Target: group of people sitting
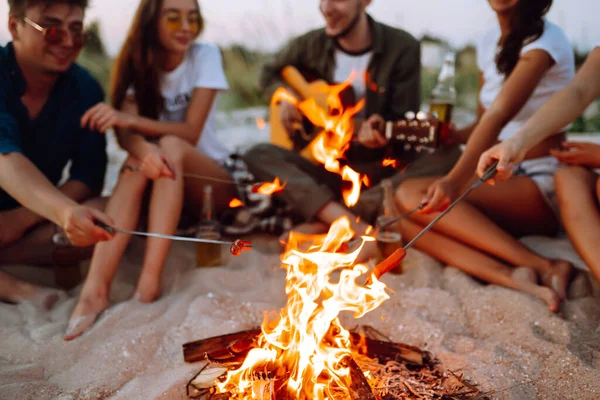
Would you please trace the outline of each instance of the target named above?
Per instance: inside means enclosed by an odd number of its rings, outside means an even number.
[[[294,39],[263,68],[259,84],[267,96],[282,85],[281,70],[292,65],[310,79],[322,79],[332,84],[345,81],[351,71],[365,71],[351,83],[357,99],[365,99],[365,106],[354,119],[354,137],[345,160],[355,170],[370,177],[372,184],[349,209],[341,201],[342,179],[296,152],[267,143],[254,146],[241,158],[258,181],[283,180],[288,184],[278,196],[307,222],[298,230],[317,233],[342,216],[348,216],[357,237],[364,234],[382,210],[382,179],[391,179],[398,207],[406,211],[422,204],[421,210],[399,223],[397,230],[409,240],[470,185],[496,160],[498,172],[493,181],[473,192],[415,244],[417,248],[484,281],[530,293],[542,299],[555,312],[564,298],[573,267],[567,260],[551,260],[525,247],[517,238],[526,235],[556,235],[563,227],[596,279],[600,279],[600,259],[594,254],[594,238],[600,236],[600,178],[592,170],[600,166],[600,145],[565,142],[565,129],[600,93],[600,48],[594,50],[576,76],[573,50],[562,29],[544,19],[552,0],[488,0],[498,22],[477,43],[477,60],[481,79],[477,120],[469,127],[451,130],[452,144],[430,153],[419,153],[389,141],[380,130],[381,122],[397,120],[420,107],[420,44],[408,33],[376,21],[365,11],[372,0],[319,0],[325,26]],[[64,339],[80,336],[109,305],[109,287],[131,235],[113,235],[98,226],[97,222],[127,230],[134,230],[143,216],[151,233],[174,234],[183,210],[200,217],[204,181],[185,177],[193,174],[220,179],[223,183],[212,182],[216,211],[221,213],[236,194],[225,160],[230,152],[217,135],[215,123],[215,97],[228,88],[218,47],[195,41],[205,26],[197,0],[141,0],[123,46],[115,62],[108,103],[99,84],[75,62],[85,40],[83,20],[88,0],[8,0],[11,41],[0,52],[0,264],[48,264],[72,250],[92,261]],[[160,294],[160,279],[171,241],[148,237],[142,271],[133,297],[141,302],[153,302]],[[49,309],[58,298],[45,289],[0,271],[0,299],[11,302],[34,301]],[[107,163],[105,132],[113,128],[120,146],[129,154],[111,198],[99,198]],[[293,102],[281,102],[281,122],[291,136],[303,117]],[[403,166],[401,170],[382,166],[383,157],[392,157]],[[369,259],[377,249],[366,243],[360,258]],[[70,245],[56,244],[56,236],[66,236]],[[62,172],[70,162],[68,178]]]

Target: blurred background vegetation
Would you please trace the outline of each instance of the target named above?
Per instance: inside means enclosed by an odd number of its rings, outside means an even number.
[[[262,65],[270,58],[271,54],[251,50],[239,45],[222,48],[224,68],[231,89],[219,97],[219,110],[229,111],[258,106],[268,106],[269,99],[264,98],[257,88],[258,76]],[[477,108],[477,98],[479,79],[474,46],[467,46],[461,49],[456,50],[456,71],[457,107],[474,114]],[[100,34],[98,21],[90,23],[87,29],[88,41],[80,56],[78,62],[95,76],[103,86],[107,93],[109,89],[111,68],[113,60],[107,53]],[[600,132],[600,105],[598,100],[585,114],[577,119],[570,130],[574,132]],[[429,100],[431,91],[435,85],[441,66],[441,62],[439,67],[423,67],[421,75],[421,99],[425,103]],[[575,51],[577,68],[584,62],[587,54]],[[423,37],[422,42],[445,44],[441,39],[429,37]]]

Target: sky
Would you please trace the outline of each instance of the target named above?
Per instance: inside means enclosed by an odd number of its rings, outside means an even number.
[[[303,32],[323,25],[323,21],[318,9],[319,0],[200,0],[200,5],[206,21],[206,29],[201,39],[225,46],[234,43],[242,44],[249,48],[270,51],[277,49],[288,39]],[[374,0],[367,10],[375,19],[406,30],[418,38],[427,33],[444,39],[457,48],[473,42],[497,21],[486,0]],[[600,0],[555,0],[547,19],[562,27],[577,50],[587,51],[600,42]],[[90,0],[90,7],[86,15],[86,21],[99,20],[103,39],[110,54],[115,55],[119,50],[139,0]],[[10,38],[7,28],[8,8],[6,0],[0,0],[0,43],[5,44]]]

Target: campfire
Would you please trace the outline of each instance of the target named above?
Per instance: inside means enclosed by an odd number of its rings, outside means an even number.
[[[407,345],[393,343],[372,329],[352,333],[341,325],[340,314],[350,312],[357,319],[374,310],[389,298],[386,285],[379,280],[378,270],[386,271],[390,260],[386,260],[370,272],[369,266],[355,262],[365,242],[375,239],[365,235],[360,246],[349,253],[348,242],[355,237],[349,220],[344,217],[334,222],[326,235],[305,235],[292,232],[282,258],[282,265],[287,271],[285,287],[288,302],[277,316],[266,315],[261,328],[185,344],[184,355],[186,362],[208,361],[206,365],[187,385],[189,398],[254,400],[295,399],[350,399],[354,400],[418,398],[472,398],[480,394],[477,389],[440,367],[428,353]],[[343,192],[344,202],[350,207],[358,201],[362,184],[368,184],[368,180],[341,162],[352,140],[353,125],[352,118],[364,105],[364,101],[343,110],[339,95],[350,83],[332,86],[327,99],[329,110],[321,109],[313,99],[298,101],[282,89],[275,93],[273,101],[284,99],[295,104],[314,125],[324,129],[310,145],[314,158],[329,171],[337,173],[350,184]],[[262,188],[270,194],[284,187],[277,179],[271,186]]]
[[[354,236],[346,217],[335,221],[327,235],[315,236],[292,234],[283,258],[283,264],[287,270],[286,285],[287,303],[276,318],[265,317],[262,328],[184,344],[184,359],[188,362],[209,361],[196,377],[189,382],[187,389],[189,398],[210,399],[269,400],[282,399],[392,399],[415,398],[462,399],[473,398],[480,394],[478,390],[450,372],[442,369],[429,353],[407,345],[393,343],[373,329],[363,329],[366,333],[350,332],[343,327],[339,318],[341,312],[351,311],[356,319],[375,309],[389,298],[385,285],[374,276],[366,286],[359,282],[369,269],[366,265],[353,263],[360,248],[346,255],[344,244]],[[297,250],[308,241],[310,245],[307,251]]]

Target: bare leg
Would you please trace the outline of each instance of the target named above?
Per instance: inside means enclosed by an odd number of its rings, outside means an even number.
[[[59,295],[60,291],[55,289],[41,287],[25,281],[16,278],[5,272],[0,270],[0,301],[4,301],[13,303],[30,302],[37,305],[42,308],[48,310],[59,300]]]
[[[88,274],[85,281],[77,304],[70,318],[64,340],[71,340],[79,336],[92,325],[99,313],[108,307],[109,303],[108,296],[111,283],[122,256],[130,239],[130,235],[118,234],[111,241],[98,243],[95,248]],[[148,183],[148,179],[138,172],[130,172],[122,174],[106,207],[106,212],[116,223],[117,227],[130,230],[135,228],[139,220],[140,210],[145,189]],[[125,162],[132,165],[137,165],[137,161],[130,158]]]
[[[559,299],[555,292],[551,289],[512,277],[513,269],[478,251],[456,240],[434,231],[429,231],[415,243],[415,247],[447,264],[454,266],[471,275],[481,280],[531,294],[543,300],[553,312],[558,311]],[[422,226],[409,220],[403,220],[400,225],[403,236],[410,240],[421,231]]]
[[[36,227],[21,239],[13,244],[0,249],[0,264],[50,265],[54,262],[53,255],[58,247],[51,240],[57,229],[56,225],[48,222]],[[47,309],[51,308],[59,298],[58,290],[39,286],[13,277],[5,272],[0,271],[0,301],[6,301],[16,303],[24,301],[31,301]],[[81,248],[69,246],[70,247],[61,249],[62,255],[71,260],[85,260],[91,256],[92,248]],[[103,199],[93,199],[84,203],[92,207],[103,209],[104,204]]]
[[[560,169],[555,176],[557,195],[559,200],[562,218],[567,232],[575,248],[589,267],[595,278],[600,282],[600,261],[597,248],[600,235],[600,210],[598,202],[600,198],[600,177],[590,170],[580,167],[566,167]]]
[[[560,275],[561,281],[552,286],[563,299],[566,295],[567,280],[572,268],[570,264],[564,261],[547,259],[523,246],[517,239],[502,229],[496,222],[502,221],[503,226],[510,229],[518,225],[529,227],[528,233],[548,234],[553,227],[548,225],[548,221],[553,221],[553,225],[557,224],[556,219],[535,184],[526,177],[514,177],[508,181],[500,183],[496,186],[482,185],[469,196],[466,200],[459,204],[433,228],[438,232],[457,240],[469,246],[498,257],[515,266],[530,266],[544,276]],[[405,209],[414,208],[424,197],[428,186],[436,178],[409,180],[400,186],[396,196],[399,203]],[[423,226],[432,220],[436,215],[412,214],[411,219]],[[488,213],[494,217],[496,223],[487,217]]]
[[[195,206],[191,209],[197,217],[201,217],[201,213],[203,200],[203,189],[206,184],[210,184],[213,188],[213,197],[216,212],[220,212],[226,209],[232,198],[237,197],[236,187],[232,184],[215,182],[191,177],[185,177],[185,202]],[[180,151],[183,152],[183,167],[186,174],[192,174],[212,177],[224,180],[231,180],[232,178],[226,170],[220,166],[214,161],[203,154],[187,143],[182,142]]]
[[[170,161],[176,172],[176,179],[160,178],[154,181],[149,210],[148,231],[172,235],[176,231],[183,207],[184,189],[184,180],[183,176],[185,149],[188,145],[181,139],[171,136],[161,138],[159,144],[166,157]],[[160,294],[160,282],[163,269],[171,244],[171,240],[149,237],[146,242],[144,261],[142,272],[137,284],[135,298],[145,303],[154,301]]]

